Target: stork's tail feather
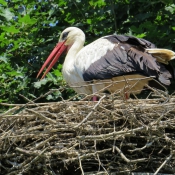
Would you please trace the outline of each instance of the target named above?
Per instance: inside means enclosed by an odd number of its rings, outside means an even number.
[[[157,61],[165,64],[168,64],[169,61],[173,59],[175,59],[175,52],[172,51],[167,49],[162,49],[152,48],[150,49],[146,49],[146,52],[151,54],[155,57]]]

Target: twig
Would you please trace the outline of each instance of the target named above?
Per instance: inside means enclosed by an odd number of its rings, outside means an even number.
[[[156,138],[151,142],[144,144],[146,145],[140,148],[137,148],[133,150],[127,150],[130,151],[131,153],[137,151],[141,151],[145,149],[146,148],[147,148],[151,147],[154,142],[160,139],[158,138],[160,137]]]
[[[155,122],[155,124],[159,124],[159,123],[164,116],[165,118],[165,114],[166,115],[170,112],[175,109],[175,106],[174,108],[169,110],[162,114],[161,115]]]
[[[90,117],[97,107],[106,96],[107,95],[103,95],[98,102],[92,109],[92,110],[80,123],[73,128],[77,128],[81,125]]]
[[[12,171],[7,174],[8,175],[16,175],[20,170],[22,168],[29,162],[31,161],[32,157],[27,157],[29,158],[25,159],[25,161],[24,161],[20,164],[17,165],[19,166],[13,166],[10,170]],[[16,171],[14,171],[15,169]],[[16,169],[17,169],[18,170],[16,170]]]
[[[49,103],[34,103],[30,104],[32,103],[26,104],[26,106],[36,106],[36,105],[37,104],[37,106],[43,106],[54,104],[57,104],[59,102],[49,102]],[[24,104],[14,104],[4,103],[0,103],[0,105],[5,106],[24,106]],[[33,102],[33,101],[32,100],[32,102]]]
[[[146,87],[151,90],[156,94],[157,94],[165,100],[167,100],[167,97],[165,97],[159,92],[153,88],[146,84],[145,87]]]
[[[116,81],[106,80],[100,80],[97,82],[91,83],[92,81],[87,82],[87,84],[84,84],[84,82],[80,82],[76,83],[79,85],[72,85],[69,87],[78,88],[89,86],[97,85],[101,85],[106,83],[107,84],[111,84],[109,83],[114,84],[125,82],[127,81],[125,80]],[[144,80],[152,78],[155,78],[155,76],[149,76],[151,77],[137,78],[131,79],[127,79],[128,83],[129,81]],[[75,82],[74,84],[76,84]],[[82,84],[84,85],[81,85]]]
[[[34,114],[48,122],[54,124],[56,124],[56,121],[46,117],[42,114],[35,111],[31,109],[26,109],[26,111],[28,111]]]
[[[83,175],[84,175],[84,172],[82,166],[81,160],[79,155],[78,154],[79,164],[82,174]]]
[[[42,151],[41,152],[38,156],[35,157],[32,161],[27,164],[23,166],[23,168],[22,172],[19,173],[19,175],[25,173],[23,172],[27,172],[27,170],[28,170],[31,165],[32,167],[32,164],[38,160],[43,153],[44,155],[44,151],[45,153],[46,151],[48,148],[49,147],[46,148]]]
[[[21,148],[17,147],[16,146],[16,151],[18,151],[23,154],[30,156],[32,155],[33,156],[37,156],[39,154],[33,151],[25,150]]]
[[[12,113],[17,109],[20,107],[15,107],[11,109],[9,109],[9,110],[2,114],[0,114],[0,122],[2,119],[2,117],[10,113]]]
[[[113,138],[114,138],[118,135],[123,135],[123,136],[127,134],[133,133],[137,131],[145,130],[146,128],[146,126],[141,126],[143,127],[140,127],[126,131],[121,131],[115,132],[117,131],[107,134],[93,135],[81,136],[77,136],[77,139],[82,140],[102,140],[107,139],[112,137]]]
[[[60,89],[54,89],[48,90],[50,91],[46,93],[35,99],[34,100],[27,103],[21,106],[20,107],[19,109],[14,112],[14,114],[18,113],[22,110],[25,109],[26,106],[32,102],[33,105],[34,103],[34,102],[50,94],[55,91],[58,91],[62,89],[62,87],[58,88]]]
[[[47,143],[49,143],[49,141],[50,141],[56,137],[57,137],[57,135],[53,135],[53,136],[37,144],[38,145],[29,150],[31,151],[35,150],[39,148]]]
[[[94,156],[97,154],[103,154],[112,150],[112,148],[107,148],[109,149],[104,149],[99,151],[93,152],[95,153],[90,153],[80,156],[81,159],[85,159],[89,157]]]
[[[27,102],[35,105],[38,106],[38,105],[31,100],[24,96],[25,95],[19,94],[19,96],[20,96],[26,100]]]
[[[107,175],[109,175],[109,174],[106,169],[103,165],[100,160],[99,154],[97,152],[97,157],[99,164],[104,170]]]
[[[117,151],[123,159],[124,160],[128,163],[133,163],[140,162],[144,162],[148,159],[145,158],[133,160],[128,159],[116,145],[115,147]]]
[[[2,117],[4,118],[8,118],[13,117],[15,120],[16,116],[17,118],[21,118],[24,117],[22,118],[27,117],[34,117],[36,115],[32,115],[26,114],[27,115],[23,114],[25,115],[21,114],[19,115],[6,115]]]
[[[165,159],[165,160],[161,165],[156,171],[154,174],[155,175],[159,174],[158,173],[165,164],[172,158],[172,154],[170,154],[170,156]]]

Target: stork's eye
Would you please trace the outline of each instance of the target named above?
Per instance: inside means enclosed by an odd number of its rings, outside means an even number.
[[[66,40],[67,36],[68,36],[69,32],[64,32],[62,35],[62,40]]]

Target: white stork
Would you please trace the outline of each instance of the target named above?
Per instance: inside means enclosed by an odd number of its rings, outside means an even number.
[[[45,76],[57,61],[61,54],[66,50],[67,54],[63,66],[63,76],[65,80],[70,86],[74,86],[74,90],[78,93],[91,94],[105,89],[112,93],[119,90],[124,90],[128,89],[136,93],[140,93],[143,88],[151,79],[145,77],[153,76],[161,83],[164,85],[170,85],[170,79],[174,78],[174,72],[171,72],[168,63],[171,60],[175,58],[175,52],[167,49],[161,49],[155,48],[155,45],[150,42],[146,40],[137,38],[132,36],[118,35],[113,35],[105,36],[96,40],[88,45],[84,47],[85,37],[84,32],[80,29],[76,27],[68,27],[61,33],[60,38],[58,43],[45,62],[39,72],[37,76],[38,77],[47,65],[50,64],[42,77],[43,79]],[[95,85],[88,85],[93,82]],[[133,82],[134,77],[137,79]],[[115,81],[119,83],[111,83]],[[143,79],[139,82],[138,79]],[[101,83],[98,83],[99,79]],[[128,81],[131,79],[132,81]]]

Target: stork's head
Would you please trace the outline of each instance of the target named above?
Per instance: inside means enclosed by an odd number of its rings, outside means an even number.
[[[39,76],[46,66],[50,63],[50,64],[47,69],[43,75],[41,79],[45,77],[45,76],[55,64],[58,60],[62,53],[66,50],[68,51],[75,42],[78,42],[83,45],[85,41],[85,36],[84,32],[80,29],[76,27],[68,27],[61,33],[58,44],[56,46],[51,53],[41,68],[37,76],[38,78]]]
[[[65,40],[65,45],[69,46],[73,44],[76,40],[82,40],[84,43],[85,39],[85,35],[84,32],[80,29],[76,27],[69,27],[65,29],[61,34],[59,40],[59,42],[64,42]]]

